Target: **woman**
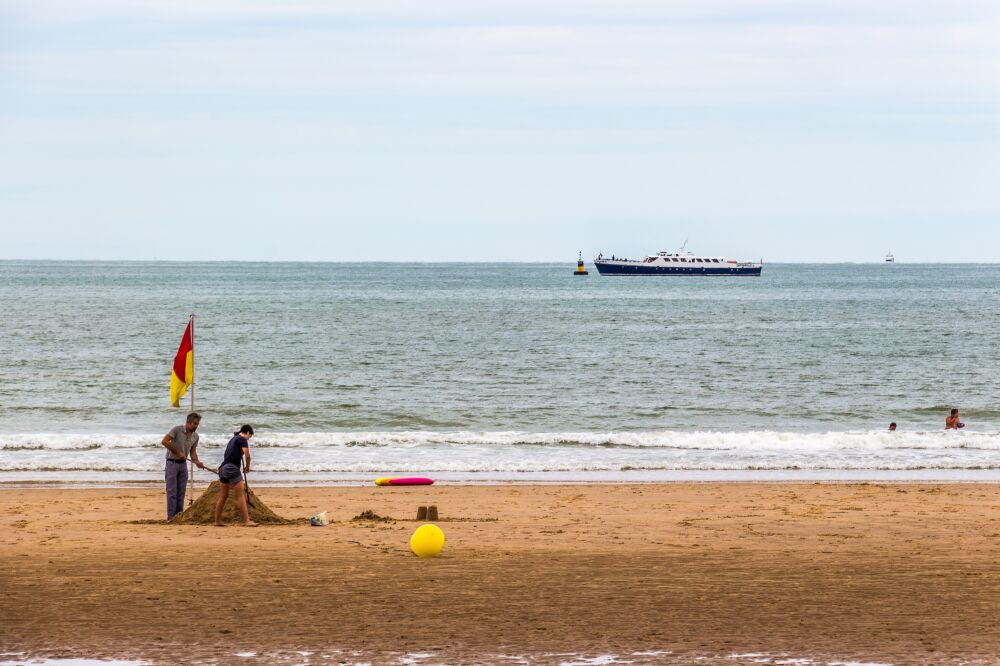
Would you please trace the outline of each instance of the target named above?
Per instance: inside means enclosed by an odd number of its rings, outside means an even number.
[[[215,525],[223,528],[222,513],[231,488],[236,494],[236,502],[243,519],[244,526],[254,527],[259,525],[250,519],[242,472],[248,472],[250,468],[249,440],[253,437],[254,432],[251,425],[243,425],[227,443],[223,461],[218,472],[221,485],[221,491],[215,507]]]

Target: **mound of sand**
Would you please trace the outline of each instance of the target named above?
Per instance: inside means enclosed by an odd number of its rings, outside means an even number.
[[[386,522],[395,522],[395,519],[387,516],[382,516],[369,509],[355,516],[350,520],[355,521],[363,521]]]
[[[219,481],[213,481],[201,496],[196,500],[184,511],[173,518],[170,524],[198,524],[203,525],[214,524],[214,516],[215,506],[219,496],[221,486]],[[249,510],[250,518],[254,521],[261,524],[291,524],[299,521],[284,519],[267,507],[255,494],[251,488],[249,492],[250,501]],[[223,523],[241,523],[242,519],[235,498],[235,493],[230,490],[222,516]],[[239,492],[243,492],[242,486]]]

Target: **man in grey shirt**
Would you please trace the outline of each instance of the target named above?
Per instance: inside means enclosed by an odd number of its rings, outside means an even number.
[[[165,474],[167,502],[167,516],[169,521],[176,514],[182,512],[188,476],[186,461],[188,457],[200,468],[204,470],[205,466],[198,458],[197,451],[199,436],[196,432],[202,417],[198,414],[193,412],[187,416],[185,424],[176,426],[165,435],[161,443],[167,449]]]

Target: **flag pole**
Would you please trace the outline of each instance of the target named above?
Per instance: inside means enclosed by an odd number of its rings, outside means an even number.
[[[194,327],[195,314],[190,314],[191,340],[192,372],[190,389],[191,407],[191,413],[195,413],[195,384],[194,380],[195,350],[194,344],[195,326]],[[189,494],[189,508],[193,503],[195,466],[193,460],[189,460],[191,491]]]

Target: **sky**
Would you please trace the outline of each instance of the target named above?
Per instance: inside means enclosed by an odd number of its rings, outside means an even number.
[[[0,0],[0,259],[403,261],[568,261],[603,253],[638,257],[682,244],[699,253],[769,261],[880,261],[890,249],[899,261],[1000,262],[1000,17],[997,2],[902,0],[509,0],[339,1],[215,0]]]

